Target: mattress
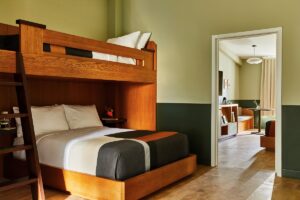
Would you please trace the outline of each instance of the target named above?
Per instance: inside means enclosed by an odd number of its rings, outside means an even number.
[[[129,129],[125,129],[102,127],[94,127],[92,128],[87,128],[49,133],[38,136],[36,140],[39,154],[39,159],[42,164],[63,169],[116,180],[124,180],[137,175],[183,158],[189,155],[187,138],[184,134],[165,132],[157,133],[149,131],[134,131]],[[25,152],[14,155],[20,159],[25,159]],[[16,140],[15,144],[19,143]]]
[[[136,65],[136,60],[133,58],[131,58],[119,56],[107,54],[85,50],[75,48],[65,47],[66,56],[67,55],[90,58],[107,61],[116,62],[133,65]],[[0,49],[14,51],[19,51],[19,35],[1,35],[0,38]],[[51,48],[50,44],[44,43],[43,46],[43,51],[46,52],[51,52]]]

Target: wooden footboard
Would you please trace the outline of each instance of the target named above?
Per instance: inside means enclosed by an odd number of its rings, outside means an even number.
[[[42,165],[42,169],[43,181],[45,185],[61,190],[71,192],[69,193],[90,199],[134,200],[142,198],[166,186],[191,174],[196,170],[196,155],[191,155],[188,157],[183,159],[148,172],[142,174],[123,181],[117,181],[103,178],[70,171]]]

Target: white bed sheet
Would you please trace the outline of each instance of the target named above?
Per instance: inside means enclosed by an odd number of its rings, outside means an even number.
[[[123,132],[131,131],[131,129],[125,129],[102,127],[93,127],[91,128],[86,128],[64,131],[52,132],[37,136],[36,140],[40,163],[50,166],[84,173],[94,175],[96,170],[94,169],[96,166],[98,150],[105,142],[112,141],[122,140],[121,138],[105,137],[107,135]],[[20,151],[22,152],[14,153],[14,157],[20,159],[25,160],[25,152]],[[15,145],[19,145],[23,143],[23,138],[16,138],[14,142]],[[75,156],[85,156],[88,155],[88,157],[80,158],[76,159]],[[86,153],[80,151],[80,149],[85,149]],[[90,146],[91,142],[96,144]],[[82,160],[88,161],[83,163]],[[144,152],[148,154],[150,152]]]
[[[113,55],[102,53],[96,52],[92,52],[92,55],[93,59],[97,59],[102,60],[114,62],[124,63],[125,64],[136,65],[136,59],[132,58],[125,57]]]

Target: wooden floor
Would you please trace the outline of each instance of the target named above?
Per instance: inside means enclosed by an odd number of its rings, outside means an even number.
[[[206,166],[199,166],[196,174],[166,188],[144,199],[156,200],[160,199],[169,200],[227,200],[266,200],[270,199],[277,200],[300,200],[300,180],[289,179],[285,178],[276,178],[274,172],[274,153],[266,151],[259,147],[259,136],[255,135],[242,135],[237,137],[224,141],[219,144],[219,152],[220,158],[219,167],[215,168],[211,168]],[[30,200],[29,188],[24,188],[17,191],[12,191],[0,194],[0,199],[11,200]],[[46,189],[46,196],[47,200],[82,200],[82,198],[77,197],[53,190]],[[147,187],[147,182],[144,186]]]

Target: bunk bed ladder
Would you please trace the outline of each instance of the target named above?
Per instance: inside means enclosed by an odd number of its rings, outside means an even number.
[[[4,184],[0,184],[0,192],[12,189],[15,189],[24,186],[29,185],[31,186],[32,200],[43,200],[45,199],[42,180],[40,167],[38,157],[32,118],[31,109],[27,88],[27,82],[24,65],[22,53],[16,52],[16,64],[17,72],[14,77],[14,82],[0,82],[0,85],[11,86],[15,86],[16,88],[17,99],[20,113],[18,114],[4,114],[0,115],[1,118],[21,118],[24,142],[24,145],[15,146],[8,148],[0,149],[0,154],[7,154],[12,153],[17,151],[21,151],[25,150],[26,154],[26,158],[29,176],[24,178],[6,182]]]

